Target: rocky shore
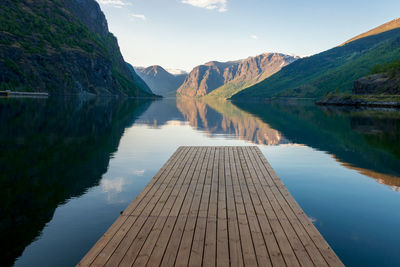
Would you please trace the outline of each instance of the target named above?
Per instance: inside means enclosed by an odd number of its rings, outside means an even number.
[[[326,96],[316,102],[317,105],[325,105],[348,106],[358,106],[379,107],[396,108],[400,108],[400,96],[396,95],[397,96],[383,95],[354,95],[349,94],[345,95],[334,95]]]
[[[316,104],[321,105],[355,106],[383,107],[400,108],[400,73],[391,73],[393,74],[384,73],[373,74],[359,79],[355,81],[352,91],[352,94],[328,94],[316,102]]]

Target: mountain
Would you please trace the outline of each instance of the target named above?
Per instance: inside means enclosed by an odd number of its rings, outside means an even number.
[[[351,90],[354,81],[370,73],[372,67],[377,64],[381,63],[390,62],[400,57],[400,19],[390,22],[390,30],[375,34],[370,34],[340,46],[331,49],[316,55],[300,59],[282,69],[282,70],[261,82],[233,96],[232,100],[241,100],[245,98],[264,98],[277,96],[280,97],[320,97],[329,92],[346,92]]]
[[[159,95],[166,96],[175,96],[177,90],[182,84],[187,76],[187,73],[183,72],[182,74],[173,75],[160,66],[155,65],[145,68],[139,67],[135,67],[136,73],[144,80],[154,93]]]
[[[142,90],[146,91],[148,93],[153,94],[152,90],[150,88],[146,82],[139,76],[132,65],[128,63],[126,63],[130,71],[134,78],[137,85],[141,86]]]
[[[373,35],[379,34],[387,31],[395,29],[400,27],[400,18],[396,18],[398,19],[395,19],[386,23],[375,28],[352,38],[341,45],[342,46],[353,41],[363,38]]]
[[[44,91],[53,94],[73,94],[86,92],[99,95],[122,95],[134,97],[152,96],[142,84],[138,83],[127,66],[121,54],[116,38],[109,32],[107,21],[96,0],[2,0],[0,4],[0,90],[8,89],[20,91]]]
[[[196,67],[191,71],[183,84],[178,90],[177,94],[183,96],[197,97],[201,96],[210,95],[225,98],[229,97],[235,93],[264,79],[279,71],[283,67],[293,62],[298,58],[287,55],[276,53],[265,53],[255,57],[251,57],[241,60],[226,62],[222,62],[212,61]]]
[[[395,95],[400,96],[400,58],[391,62],[377,65],[373,67],[371,71],[371,75],[366,76],[359,79],[354,82],[353,92],[352,93],[356,95],[381,95],[379,96],[388,95],[393,96]]]

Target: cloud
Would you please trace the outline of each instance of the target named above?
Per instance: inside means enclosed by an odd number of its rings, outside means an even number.
[[[134,169],[133,174],[139,176],[143,176],[145,172],[145,170],[143,169],[141,170],[135,170]]]
[[[97,0],[100,4],[105,5],[110,5],[117,8],[122,8],[124,6],[129,6],[132,4],[130,3],[125,0]]]
[[[137,18],[142,20],[146,20],[146,18],[144,14],[131,14],[132,17]]]
[[[250,38],[257,40],[258,38],[258,36],[256,35],[251,35]]]
[[[227,0],[182,0],[182,3],[191,5],[193,6],[207,9],[212,10],[216,9],[217,10],[220,12],[224,12],[227,11]]]
[[[126,183],[123,177],[116,177],[118,178],[110,179],[102,179],[100,185],[101,183],[101,185],[103,192],[112,193],[118,193],[122,192],[123,188]]]
[[[183,70],[179,69],[166,69],[168,72],[174,75],[178,75],[187,74],[187,72]]]

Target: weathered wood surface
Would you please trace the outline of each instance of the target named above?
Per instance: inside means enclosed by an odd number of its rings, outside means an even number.
[[[344,266],[277,176],[261,152],[258,147],[180,147],[154,177],[150,182],[80,262],[77,266]]]

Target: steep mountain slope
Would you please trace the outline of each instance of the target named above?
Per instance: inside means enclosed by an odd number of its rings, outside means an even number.
[[[2,0],[0,4],[0,89],[35,91],[46,91],[52,94],[72,94],[86,92],[102,95],[116,94],[130,96],[150,96],[146,89],[136,83],[135,79],[126,65],[120,52],[116,38],[108,30],[107,22],[98,4],[93,0]]]
[[[132,65],[128,63],[126,63],[129,69],[135,80],[135,83],[143,89],[141,90],[143,90],[151,94],[153,94],[152,90],[150,88],[146,82],[139,76]]]
[[[187,73],[182,74],[174,75],[170,73],[160,66],[156,65],[145,68],[135,67],[136,73],[144,80],[154,93],[164,96],[175,96],[177,90],[182,84],[187,76]]]
[[[283,68],[282,70],[261,82],[233,96],[232,100],[240,100],[246,98],[261,98],[277,96],[292,97],[320,97],[329,92],[346,92],[352,89],[355,80],[368,74],[373,66],[379,63],[389,62],[400,57],[400,28],[396,28],[382,33],[365,37],[310,57],[300,59],[293,63]]]
[[[248,86],[252,85],[268,77],[282,68],[296,60],[295,57],[277,53],[265,53],[254,57],[250,57],[246,59],[228,62],[218,62],[214,61],[198,66],[192,70],[182,86],[178,90],[177,95],[195,97],[207,95],[226,98]]]

